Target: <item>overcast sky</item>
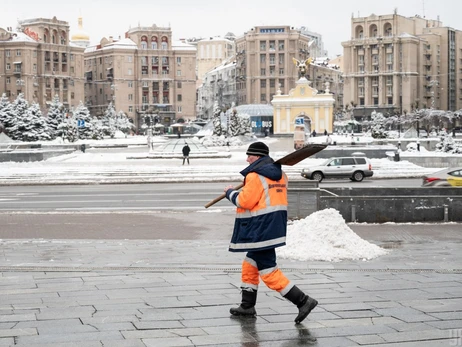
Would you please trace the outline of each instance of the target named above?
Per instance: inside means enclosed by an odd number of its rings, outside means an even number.
[[[0,27],[16,26],[17,19],[26,19],[42,17],[49,18],[55,17],[70,23],[71,33],[77,29],[77,19],[80,13],[83,17],[84,30],[89,33],[92,43],[98,43],[102,37],[121,36],[131,27],[156,25],[171,27],[174,39],[196,37],[224,36],[228,31],[238,36],[258,25],[288,25],[296,27],[304,26],[310,30],[321,34],[330,57],[344,53],[340,42],[349,40],[351,35],[350,29],[351,15],[365,17],[373,13],[379,15],[390,14],[397,8],[398,14],[408,17],[419,15],[431,19],[440,18],[444,25],[461,30],[460,15],[462,11],[462,0],[389,0],[383,1],[363,0],[298,1],[290,0],[252,0],[243,2],[218,0],[175,0],[153,1],[139,0],[132,3],[120,0],[82,0],[73,2],[49,0],[38,1],[34,0],[2,0],[0,15]]]

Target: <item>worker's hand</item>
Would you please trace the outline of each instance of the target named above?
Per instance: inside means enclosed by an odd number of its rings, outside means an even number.
[[[224,190],[225,194],[229,189],[233,189],[235,188],[231,185],[229,185],[225,187]]]

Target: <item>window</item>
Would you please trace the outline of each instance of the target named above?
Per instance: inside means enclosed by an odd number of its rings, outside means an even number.
[[[102,95],[102,88],[99,89],[99,94]]]
[[[274,65],[276,60],[275,55],[276,54],[270,54],[270,64],[273,65]]]
[[[182,96],[183,95],[179,94],[177,96],[177,101],[180,102],[182,101]]]
[[[128,99],[129,101],[133,101],[133,94],[128,94]]]
[[[11,82],[10,77],[6,77],[6,84],[10,84]]]
[[[266,88],[266,80],[262,79],[261,81],[260,79],[260,87],[262,88]]]
[[[276,44],[274,40],[270,40],[269,43],[269,49],[271,50],[275,50],[276,46]]]
[[[133,60],[133,57],[131,56],[127,56],[127,59],[130,64]]]
[[[7,63],[6,66],[6,70],[10,70],[11,68],[11,67],[10,63]]]
[[[388,105],[392,105],[393,103],[393,97],[388,97]]]
[[[284,88],[284,80],[283,79],[279,79],[279,84],[281,88]]]
[[[16,50],[16,56],[21,56],[21,50],[17,49],[19,50]]]
[[[33,64],[33,71],[36,72],[37,70],[37,64]]]
[[[6,50],[5,53],[6,57],[10,57],[11,55],[11,54],[10,50]]]
[[[70,68],[70,73],[73,74],[74,74],[75,70],[73,66],[71,67]]]
[[[266,94],[261,94],[260,102],[261,101],[262,102],[266,102]]]
[[[279,40],[278,42],[278,46],[279,50],[284,50],[284,42],[283,40]]]
[[[161,43],[161,47],[163,50],[167,50],[168,48],[168,43],[167,42],[163,42]]]
[[[181,70],[177,70],[177,76],[181,76]]]
[[[75,93],[73,92],[71,92],[71,99],[74,99],[75,97]]]
[[[266,41],[260,41],[260,50],[262,51],[266,51]]]
[[[128,88],[133,88],[133,81],[128,81]]]
[[[156,50],[158,47],[157,42],[151,42],[151,49]]]
[[[279,71],[279,75],[284,75],[284,68],[280,68]]]
[[[274,88],[275,86],[275,79],[270,79],[270,88]]]
[[[141,43],[141,49],[147,49],[147,42],[143,41]]]
[[[261,76],[265,76],[266,74],[266,70],[267,69],[263,68],[261,70]]]
[[[132,69],[128,69],[128,75],[132,75]]]
[[[181,65],[181,57],[177,57],[176,60],[178,65]]]
[[[70,61],[74,61],[75,57],[74,58],[74,54],[70,54]]]
[[[374,97],[373,100],[375,106],[376,104],[376,107],[379,103],[378,99],[379,101],[378,97]]]
[[[178,106],[177,108],[177,112],[180,113],[182,113],[182,106]]]
[[[129,106],[128,108],[128,112],[131,113],[133,112],[133,106]]]
[[[177,83],[177,88],[181,89],[182,87],[182,82],[180,81],[178,82]]]
[[[260,54],[260,62],[261,64],[265,64],[266,62],[266,54]]]

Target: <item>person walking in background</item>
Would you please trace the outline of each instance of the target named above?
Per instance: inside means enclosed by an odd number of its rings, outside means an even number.
[[[226,198],[238,208],[232,237],[229,248],[230,252],[247,252],[242,265],[241,280],[242,299],[240,305],[230,309],[230,313],[235,316],[256,316],[255,306],[260,278],[269,288],[278,292],[285,298],[297,306],[299,311],[295,320],[296,324],[302,322],[317,305],[317,301],[307,295],[296,286],[290,282],[277,265],[275,248],[285,246],[287,226],[287,190],[288,180],[280,165],[269,156],[269,148],[263,142],[255,142],[250,145],[246,153],[249,166],[240,172],[244,177],[244,185],[241,191],[237,191],[231,186],[224,187]]]
[[[185,141],[185,144],[183,148],[182,147],[183,159],[183,164],[181,165],[184,165],[186,160],[187,160],[188,165],[190,164],[189,159],[190,148],[188,144]]]

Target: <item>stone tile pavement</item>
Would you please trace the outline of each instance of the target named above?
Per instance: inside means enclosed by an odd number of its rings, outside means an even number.
[[[301,325],[294,324],[297,308],[261,284],[259,293],[256,318],[234,318],[229,315],[229,308],[239,302],[240,266],[243,254],[227,253],[227,242],[222,240],[179,241],[167,240],[0,240],[0,346],[56,347],[93,346],[127,347],[202,346],[288,347],[294,346],[345,347],[359,346],[430,347],[462,346],[462,280],[461,227],[457,223],[434,227],[434,237],[411,238],[413,226],[352,226],[357,232],[366,234],[392,251],[386,256],[367,262],[361,260],[332,263],[280,260],[279,264],[293,282],[319,301],[319,305]],[[409,236],[392,238],[399,234]]]

